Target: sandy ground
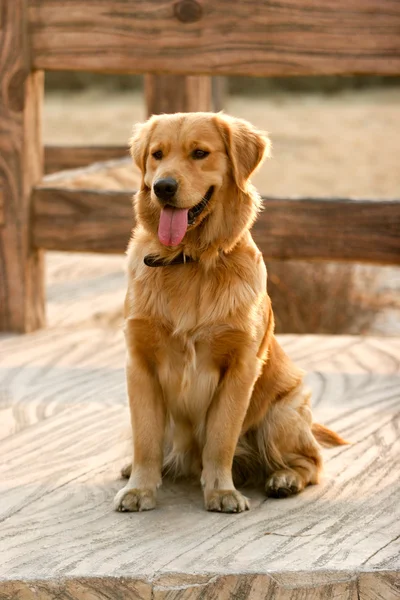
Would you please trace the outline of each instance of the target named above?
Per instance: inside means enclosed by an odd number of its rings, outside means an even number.
[[[230,97],[227,101],[226,112],[251,120],[257,126],[269,132],[273,143],[273,156],[256,175],[253,181],[264,194],[287,196],[309,195],[322,197],[347,196],[377,198],[395,198],[400,196],[400,89],[351,91],[329,95],[295,93],[274,94],[270,97]],[[140,93],[112,93],[94,89],[84,93],[48,95],[45,102],[44,125],[44,140],[46,144],[126,144],[133,123],[144,119],[146,110]],[[107,272],[118,278],[122,262],[118,257],[93,257],[85,255],[83,279],[100,265],[105,269],[99,290],[107,294]],[[377,287],[370,293],[398,296],[400,288],[400,268],[371,268],[376,275]],[[137,176],[129,165],[106,174],[96,182],[96,187],[136,188]],[[370,333],[400,334],[400,312],[397,307],[377,316]],[[60,285],[68,285],[68,260],[73,268],[81,258],[48,253],[48,267],[53,274],[61,270]],[[124,283],[122,273],[119,282],[121,289],[116,299],[116,308],[123,294]],[[358,277],[364,277],[361,269]]]

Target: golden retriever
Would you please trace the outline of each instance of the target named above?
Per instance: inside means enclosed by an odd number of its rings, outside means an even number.
[[[121,511],[138,511],[154,509],[163,471],[178,476],[195,476],[201,480],[206,510],[236,513],[249,509],[248,500],[234,487],[249,482],[262,483],[268,496],[285,497],[299,492],[308,485],[317,483],[323,465],[318,443],[329,446],[346,443],[336,434],[312,421],[309,392],[303,388],[303,372],[290,361],[274,337],[274,318],[267,290],[267,274],[263,258],[249,231],[261,207],[260,197],[248,179],[269,153],[270,143],[266,134],[257,130],[248,122],[221,114],[205,112],[155,116],[135,128],[131,144],[132,157],[142,172],[141,187],[134,199],[136,225],[128,250],[128,287],[125,304],[125,333],[127,348],[127,380],[133,436],[133,464],[123,471],[130,481],[115,497],[115,509]]]

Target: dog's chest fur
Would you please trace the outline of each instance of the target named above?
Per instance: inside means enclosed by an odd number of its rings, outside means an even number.
[[[240,324],[245,323],[248,329],[252,321],[258,321],[265,293],[255,289],[233,270],[226,267],[206,273],[198,264],[177,265],[166,267],[150,268],[145,266],[140,258],[130,263],[134,267],[127,298],[127,309],[130,320],[141,320],[147,323],[151,338],[147,343],[150,361],[154,357],[157,374],[169,410],[175,418],[188,420],[194,425],[203,421],[221,377],[221,347],[226,346],[226,352],[230,351],[229,334],[241,329]],[[212,350],[217,344],[219,348],[219,357]]]
[[[158,376],[166,403],[175,420],[186,420],[195,425],[203,422],[207,411],[220,379],[220,370],[212,356],[207,342],[203,340],[199,341],[194,337],[181,336],[169,340],[169,350],[159,352]]]
[[[198,276],[196,266],[185,265],[153,269],[144,283],[144,287],[138,286],[141,292],[135,294],[136,300],[135,304],[142,314],[146,312],[153,327],[160,329],[153,349],[157,362],[156,367],[165,400],[172,415],[178,420],[188,420],[193,424],[202,423],[220,379],[220,367],[212,354],[211,347],[219,332],[225,329],[233,309],[229,291],[225,288],[218,289],[217,285]],[[179,268],[181,276],[177,278]]]
[[[127,312],[131,318],[145,318],[157,321],[166,326],[175,335],[181,334],[186,336],[203,329],[208,336],[211,329],[216,326],[227,326],[235,328],[246,328],[253,320],[257,320],[257,315],[251,314],[266,294],[266,270],[260,254],[250,236],[249,244],[242,251],[225,258],[214,269],[206,269],[197,263],[151,268],[143,263],[144,255],[143,248],[136,252],[135,243],[131,246],[129,254],[130,272],[127,300]]]

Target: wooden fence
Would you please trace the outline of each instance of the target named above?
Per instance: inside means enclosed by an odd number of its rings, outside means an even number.
[[[278,76],[336,74],[400,74],[400,3],[395,0],[290,0],[284,1],[248,0],[66,0],[0,0],[0,330],[25,332],[43,326],[45,321],[43,250],[118,252],[124,250],[132,223],[130,193],[83,190],[57,189],[41,186],[44,154],[48,172],[67,166],[71,167],[125,155],[125,148],[43,148],[41,141],[41,113],[43,90],[43,70],[80,70],[109,73],[145,73],[148,112],[183,110],[209,110],[216,101],[209,75]],[[385,264],[400,264],[400,201],[332,199],[288,199],[266,198],[267,208],[254,228],[255,238],[267,258],[363,261]],[[156,98],[170,98],[169,104],[162,107]]]

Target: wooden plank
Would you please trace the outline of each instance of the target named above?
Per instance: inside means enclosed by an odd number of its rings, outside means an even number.
[[[63,600],[153,600],[151,584],[126,578],[119,578],[115,580],[111,578],[85,577],[81,578],[60,579],[52,581],[15,581],[3,582],[0,586],[0,600],[7,600],[14,599],[24,600]]]
[[[88,166],[75,169],[70,169],[63,171],[58,171],[44,177],[40,183],[40,187],[77,189],[104,190],[122,190],[140,186],[141,178],[139,169],[132,169],[132,160],[130,156],[129,157],[94,163]]]
[[[167,482],[160,488],[158,509],[152,513],[122,514],[111,511],[112,497],[123,484],[118,478],[118,469],[129,454],[129,444],[121,433],[128,420],[123,369],[125,350],[121,329],[83,327],[41,331],[27,337],[10,336],[0,340],[3,359],[0,375],[1,411],[9,409],[9,430],[0,441],[0,485],[2,526],[0,530],[0,598],[80,600],[110,600],[116,598],[162,599],[233,598],[260,600],[269,597],[279,600],[342,598],[346,600],[394,600],[398,597],[400,516],[398,469],[400,465],[399,411],[400,377],[400,338],[365,338],[354,336],[279,336],[285,351],[308,373],[308,382],[313,392],[314,416],[351,440],[353,445],[325,451],[326,470],[321,485],[309,488],[299,496],[283,500],[266,499],[259,490],[247,490],[251,503],[250,512],[228,517],[204,512],[200,486]]]
[[[113,160],[126,157],[129,153],[128,147],[122,146],[55,146],[51,145],[44,148],[44,169],[46,174],[50,174],[56,172],[70,169],[74,169],[87,166],[93,163]]]
[[[254,238],[266,258],[283,259],[348,261],[367,262],[381,264],[400,264],[400,200],[387,201],[328,199],[291,199],[265,198],[263,210],[253,228]],[[133,192],[127,191],[109,192],[105,191],[40,188],[34,190],[34,209],[33,240],[36,247],[52,250],[106,252],[120,252],[125,251],[133,222],[131,199]]]
[[[383,571],[381,575],[377,573],[364,573],[359,576],[359,600],[398,600],[400,594],[399,590],[400,586],[400,576],[398,572]]]
[[[46,276],[47,316],[48,326],[52,328],[67,328],[89,326],[106,326],[119,331],[123,323],[123,307],[126,290],[126,257],[122,254],[93,254],[82,257],[81,253],[50,252],[46,258]]]
[[[57,171],[53,173],[45,175],[40,183],[40,187],[54,187],[71,189],[71,187],[83,189],[80,182],[87,180],[91,180],[95,181],[99,175],[107,173],[110,169],[131,167],[132,161],[130,155],[123,158],[119,158],[98,162],[94,162],[86,166]],[[138,183],[140,183],[139,177],[137,177]],[[125,148],[125,153],[128,151]]]
[[[131,204],[132,193],[118,191],[112,192],[97,190],[80,190],[49,188],[37,188],[33,193],[33,243],[39,248],[70,251],[93,252],[125,252],[133,224],[133,210]]]
[[[400,6],[397,0],[295,0],[250,0],[235,2],[224,0],[93,0],[64,0],[61,5],[58,0],[30,0],[30,23],[34,68],[49,70],[82,70],[98,72],[119,72],[206,75],[249,75],[258,76],[336,74],[381,74],[392,75],[400,73]]]
[[[2,187],[0,187],[0,226],[4,225],[5,224],[4,205],[4,192]]]
[[[3,199],[3,224],[0,229],[0,331],[30,331],[42,326],[44,322],[43,264],[41,253],[30,246],[31,187],[40,181],[42,175],[41,110],[43,87],[43,73],[30,73],[27,36],[26,0],[0,0],[0,93],[0,187]]]
[[[222,110],[226,107],[226,99],[228,95],[228,78],[221,76],[213,77],[212,84],[212,97],[213,109],[216,113]]]
[[[37,248],[69,251],[94,252],[125,252],[133,224],[133,210],[131,204],[132,193],[117,191],[113,192],[97,190],[80,190],[49,188],[37,188],[33,193],[33,242]]]
[[[290,200],[275,198],[264,198],[264,210],[260,215],[253,229],[255,240],[264,254],[265,258],[320,260],[368,262],[382,264],[400,264],[400,200],[387,200],[307,199]]]
[[[155,75],[147,74],[145,77],[145,94],[147,109],[147,115],[180,112],[214,111],[217,112],[221,110],[225,107],[225,102],[227,83],[224,77],[191,76],[173,75]]]
[[[148,75],[145,76],[145,94],[148,117],[154,114],[182,112],[212,111],[212,81],[210,77],[202,76],[162,75]]]

